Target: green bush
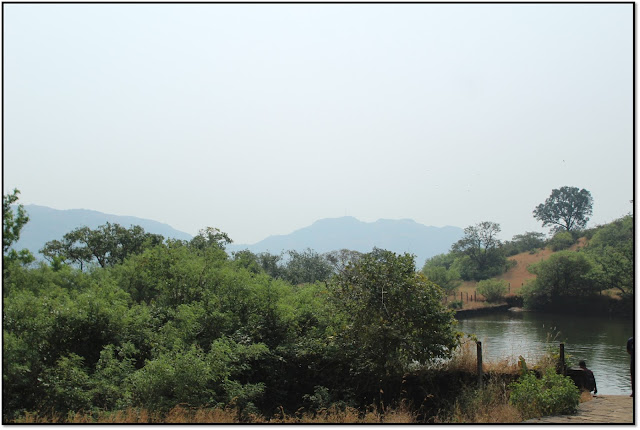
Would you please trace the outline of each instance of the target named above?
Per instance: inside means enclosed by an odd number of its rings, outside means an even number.
[[[463,306],[463,301],[461,300],[456,300],[458,301],[453,301],[447,304],[448,308],[453,309],[461,309]]]
[[[553,236],[549,243],[553,251],[557,251],[569,248],[571,246],[575,243],[574,237],[570,232],[566,231],[560,231]]]
[[[513,383],[508,387],[512,389],[509,402],[513,405],[520,411],[524,419],[541,416],[563,414],[570,414],[576,412],[580,397],[580,391],[569,377],[558,374],[552,369],[548,369],[544,375],[539,380],[532,371],[525,373],[518,381]]]
[[[488,302],[497,302],[502,301],[507,291],[508,283],[504,280],[492,279],[482,281],[478,282],[477,287],[477,291],[481,294],[486,298]]]

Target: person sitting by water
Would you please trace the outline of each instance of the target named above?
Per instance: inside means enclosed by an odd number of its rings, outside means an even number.
[[[594,375],[592,371],[586,367],[586,362],[582,359],[579,363],[580,368],[584,371],[586,375],[585,382],[585,387],[589,392],[593,391],[595,396],[596,393],[597,395],[597,388],[595,379]]]

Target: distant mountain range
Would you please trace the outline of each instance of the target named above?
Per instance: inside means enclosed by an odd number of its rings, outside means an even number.
[[[254,253],[265,252],[278,253],[288,250],[302,251],[308,248],[320,253],[343,249],[347,249],[362,252],[369,252],[375,247],[386,249],[398,253],[408,252],[416,255],[416,266],[421,267],[427,259],[435,255],[448,252],[452,244],[464,236],[462,228],[449,226],[441,227],[426,226],[409,219],[395,220],[383,219],[369,223],[360,221],[353,217],[347,217],[323,219],[315,222],[310,226],[297,230],[287,235],[271,236],[253,245],[228,245],[227,250],[231,252],[244,249],[248,249]]]
[[[28,249],[38,258],[42,258],[38,251],[43,248],[46,242],[57,239],[61,239],[65,234],[79,227],[86,226],[93,229],[108,222],[119,224],[129,229],[132,225],[140,225],[146,232],[160,234],[166,238],[172,238],[184,240],[190,240],[192,236],[184,232],[179,231],[166,224],[151,220],[129,216],[123,216],[107,214],[96,211],[83,209],[60,210],[38,205],[23,205],[30,219],[28,223],[23,227],[19,241],[13,245],[13,249]]]
[[[231,244],[226,248],[230,252],[246,249],[256,253],[267,251],[278,254],[283,251],[292,250],[302,251],[308,248],[320,253],[343,249],[368,252],[375,247],[386,249],[399,253],[408,252],[416,255],[416,266],[421,267],[426,259],[438,254],[448,252],[452,244],[463,236],[463,229],[451,226],[439,227],[426,226],[409,219],[395,220],[382,219],[369,223],[360,221],[353,217],[321,219],[307,227],[295,231],[287,235],[271,236],[255,244]],[[160,234],[166,238],[190,240],[193,236],[156,221],[136,217],[112,215],[85,209],[60,210],[38,205],[24,205],[31,220],[23,228],[20,239],[12,248],[19,249],[28,248],[37,258],[43,258],[39,252],[48,241],[61,238],[67,233],[78,227],[87,226],[93,229],[108,222],[117,223],[128,228],[134,225],[140,225],[146,232]]]

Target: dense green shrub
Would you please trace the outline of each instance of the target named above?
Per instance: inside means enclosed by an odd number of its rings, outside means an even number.
[[[575,413],[580,399],[580,391],[569,377],[558,374],[552,369],[548,369],[542,377],[538,379],[533,372],[528,372],[521,376],[517,382],[510,384],[511,392],[509,401],[513,405],[517,407],[525,419],[547,415],[568,414]]]
[[[520,291],[523,297],[525,306],[534,309],[550,309],[554,308],[561,309],[568,298],[574,299],[578,297],[583,298],[596,295],[598,286],[593,280],[591,275],[594,265],[591,259],[584,252],[561,251],[551,255],[548,259],[529,266],[528,271],[536,275],[535,279],[527,281]]]
[[[511,256],[528,251],[533,254],[536,249],[543,248],[545,245],[544,233],[536,232],[528,232],[518,235],[514,235],[511,241],[507,241],[503,246],[503,250],[507,256]]]
[[[461,300],[455,300],[457,301],[452,301],[447,304],[448,308],[453,309],[462,309],[463,305],[463,301]]]
[[[449,294],[456,290],[462,282],[460,278],[460,275],[455,268],[446,269],[445,267],[439,266],[429,266],[425,265],[423,272],[428,279],[441,287],[445,292]]]
[[[557,251],[566,249],[573,245],[575,242],[573,235],[567,231],[560,231],[553,236],[549,243],[553,251]]]
[[[478,282],[477,287],[477,291],[485,297],[487,301],[492,303],[499,302],[503,300],[508,288],[508,284],[505,280],[495,279],[489,279]]]

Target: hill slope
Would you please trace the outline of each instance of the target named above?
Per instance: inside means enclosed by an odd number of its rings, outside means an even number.
[[[27,248],[38,258],[42,258],[38,251],[43,248],[44,244],[50,240],[61,239],[65,234],[78,227],[87,226],[93,229],[108,222],[117,223],[127,228],[133,225],[139,225],[147,232],[162,235],[166,238],[173,238],[185,240],[190,240],[193,236],[177,230],[166,224],[151,220],[129,216],[122,216],[107,214],[96,211],[82,209],[60,210],[38,205],[23,205],[30,219],[22,230],[20,239],[12,248],[17,249]]]
[[[381,219],[375,222],[369,223],[360,221],[353,217],[342,217],[318,220],[310,226],[297,230],[287,235],[271,236],[253,245],[232,245],[227,248],[230,252],[245,249],[256,253],[263,252],[279,253],[283,251],[292,250],[302,251],[308,248],[320,253],[343,249],[347,249],[363,252],[369,252],[375,247],[382,248],[399,253],[408,252],[416,255],[416,266],[420,269],[426,259],[438,254],[448,252],[452,244],[464,236],[461,228],[448,226],[442,227],[436,227],[426,226],[409,219],[397,220]]]

